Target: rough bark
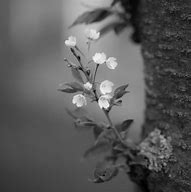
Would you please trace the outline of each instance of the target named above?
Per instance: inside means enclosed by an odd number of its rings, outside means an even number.
[[[165,136],[172,136],[173,156],[164,171],[158,172],[151,172],[147,178],[148,192],[191,192],[191,0],[141,0],[140,11],[139,19],[142,45],[142,52],[144,60],[146,92],[146,103],[145,120],[143,134],[145,136],[155,128],[159,128]]]

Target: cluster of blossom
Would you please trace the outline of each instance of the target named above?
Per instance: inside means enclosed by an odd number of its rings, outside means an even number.
[[[111,94],[113,89],[114,84],[110,81],[108,80],[104,80],[106,81],[101,82],[99,87],[100,93],[99,97],[97,102],[98,102],[99,107],[107,110],[110,106],[110,101],[112,98]],[[96,64],[98,66],[96,66],[98,69],[99,65],[101,65],[105,64],[108,68],[113,70],[114,69],[116,68],[118,64],[115,57],[111,57],[107,58],[106,54],[102,52],[103,53],[96,53],[94,54],[96,55],[92,56],[92,63]],[[87,101],[84,92],[82,94],[78,94],[73,96],[72,103],[76,105],[77,107],[81,107],[87,105]],[[100,38],[100,33],[93,29],[86,29],[85,32],[85,34],[88,40],[88,44],[89,43],[92,41],[94,41]],[[72,36],[71,36],[66,40],[65,41],[65,45],[70,48],[76,48],[78,51],[79,49],[77,46],[77,41],[76,37]],[[90,79],[87,79],[85,83],[83,85],[84,89],[91,92],[95,87],[95,79],[94,77],[94,81],[90,82],[88,80]]]
[[[87,98],[89,98],[93,101],[96,101],[104,113],[107,119],[109,124],[106,126],[101,126],[92,120],[87,117],[83,119],[77,118],[80,122],[75,121],[77,126],[78,122],[80,126],[86,126],[93,127],[95,135],[96,141],[94,146],[88,150],[88,153],[97,148],[105,146],[111,148],[111,140],[112,138],[116,146],[112,145],[115,150],[119,148],[123,155],[128,154],[130,159],[134,160],[134,156],[138,155],[144,156],[148,161],[147,165],[149,170],[157,171],[161,171],[164,166],[166,166],[169,159],[172,154],[172,147],[170,143],[171,139],[162,135],[160,130],[156,129],[146,138],[137,146],[128,138],[128,131],[129,127],[133,121],[132,119],[127,119],[117,126],[113,124],[109,115],[110,111],[114,105],[120,106],[121,102],[122,102],[121,98],[128,92],[127,90],[128,84],[120,86],[113,91],[114,83],[108,80],[105,80],[101,82],[96,82],[96,75],[99,67],[106,65],[110,70],[114,70],[118,65],[117,61],[115,57],[107,57],[104,52],[95,53],[91,59],[87,58],[77,45],[77,40],[75,36],[71,36],[65,41],[65,45],[70,48],[70,50],[73,55],[78,61],[78,65],[65,59],[68,64],[68,67],[70,67],[73,75],[77,82],[68,83],[64,84],[69,88],[62,89],[61,92],[72,93],[79,92],[73,96],[72,103],[78,107],[82,107],[87,105]],[[100,33],[93,29],[85,29],[85,35],[87,39],[88,51],[89,52],[90,44],[100,38]],[[112,130],[114,134],[110,134]],[[90,65],[94,65],[91,68]],[[73,118],[76,120],[76,117]]]

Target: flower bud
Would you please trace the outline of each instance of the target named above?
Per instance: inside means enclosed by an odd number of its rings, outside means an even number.
[[[77,42],[76,39],[76,37],[72,36],[70,36],[70,38],[69,36],[67,40],[65,40],[65,45],[69,47],[75,47]]]
[[[99,39],[100,35],[100,32],[98,32],[94,29],[86,29],[85,32],[86,37],[90,40],[95,40]]]

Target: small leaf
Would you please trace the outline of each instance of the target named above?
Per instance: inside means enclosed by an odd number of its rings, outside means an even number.
[[[94,75],[94,74],[90,69],[89,78],[89,82],[92,83],[93,83]]]
[[[125,151],[127,149],[127,145],[126,147],[125,145],[120,143],[116,143],[113,147],[113,150],[121,152]]]
[[[83,91],[83,87],[78,83],[76,82],[72,82],[70,83],[66,83],[62,85],[67,86],[69,87],[63,88],[58,89],[59,91],[67,93],[74,93],[79,91]]]
[[[77,91],[71,88],[66,88],[62,89],[58,89],[59,91],[67,93],[73,93],[77,92]]]
[[[128,26],[127,23],[128,22],[124,23],[120,23],[114,27],[114,31],[116,34],[117,35],[118,35],[123,32],[124,29]]]
[[[111,147],[112,147],[110,143],[106,142],[100,142],[95,145],[91,147],[85,152],[83,157],[86,158],[95,157],[100,154],[104,153],[105,154],[107,152],[111,151]]]
[[[67,108],[65,109],[67,113],[67,114],[73,118],[73,119],[77,119],[79,117],[77,116],[76,115],[76,114]]]
[[[96,168],[94,172],[94,177],[96,178],[92,181],[95,183],[101,183],[109,181],[116,176],[117,176],[117,175],[119,171],[117,167],[113,166],[105,168]]]
[[[113,6],[122,0],[113,0],[111,4],[111,6]]]
[[[94,137],[97,141],[98,136],[101,134],[104,129],[103,125],[100,125],[96,124],[98,125],[94,126],[93,131]]]
[[[79,16],[73,23],[70,27],[72,27],[79,24],[90,24],[92,23],[101,21],[108,17],[108,16],[112,14],[112,12],[106,9],[100,8],[98,8],[91,11],[88,11]]]
[[[122,100],[116,100],[118,101],[113,101],[112,104],[116,106],[122,106]]]
[[[126,131],[130,126],[133,122],[135,120],[131,119],[127,119],[129,120],[125,120],[120,126],[120,131]]]
[[[75,114],[79,117],[85,117],[92,121],[93,121],[91,117],[90,119],[89,115],[88,117],[89,113],[85,108],[76,108],[74,111]]]
[[[74,119],[76,120],[77,118],[88,119],[91,121],[94,121],[89,117],[88,116],[88,111],[86,109],[82,108],[77,108],[73,111],[72,111],[67,108],[65,109],[68,114],[69,115]]]
[[[71,70],[73,77],[81,83],[84,83],[83,79],[79,70],[79,69],[71,67]]]
[[[124,85],[123,85],[115,89],[113,99],[117,99],[121,98],[124,94],[128,93],[128,91],[126,91],[126,89],[128,86],[128,84]]]
[[[91,127],[96,125],[95,122],[91,121],[90,122],[87,118],[87,121],[86,121],[81,118],[80,120],[80,118],[75,121],[75,125],[78,127]]]
[[[99,30],[101,35],[102,36],[103,36],[109,32],[112,31],[116,32],[114,33],[118,35],[128,26],[127,23],[119,22],[112,22],[110,23],[109,23],[104,26]]]
[[[127,147],[131,149],[135,149],[136,147],[134,142],[129,138],[128,137],[128,133],[130,126],[133,122],[133,119],[129,119],[127,120],[126,120],[120,124],[116,125],[116,128],[120,134],[122,139],[124,140],[124,144],[122,146],[121,144],[119,145],[115,144],[117,145],[113,148],[119,151],[122,150]]]
[[[88,129],[92,128],[96,126],[96,123],[87,117],[85,116],[81,116],[83,117],[78,118],[74,121],[74,125],[76,129],[81,130],[90,130]]]
[[[70,82],[72,83],[65,83],[65,85],[66,85],[77,91],[83,91],[84,89],[79,83],[75,82]]]
[[[147,158],[146,158],[142,155],[137,155],[130,164],[130,166],[133,165],[140,165],[146,167],[148,166],[148,162]]]
[[[106,141],[110,142],[114,140],[115,140],[116,137],[112,129],[104,129],[99,135],[96,140],[95,142],[96,144],[100,142]]]
[[[126,146],[130,149],[134,151],[136,151],[138,149],[136,143],[131,140],[130,138],[126,138],[125,143]],[[128,150],[126,151],[127,153],[128,155]]]
[[[120,23],[118,22],[112,22],[110,23],[109,23],[104,26],[99,30],[101,35],[102,36],[113,30],[114,30],[114,28]]]

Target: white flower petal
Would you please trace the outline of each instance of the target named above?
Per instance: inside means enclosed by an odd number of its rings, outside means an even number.
[[[109,57],[106,62],[107,67],[110,69],[115,69],[117,67],[118,63],[116,62],[116,58],[114,57]]]
[[[85,96],[81,94],[79,94],[74,96],[73,95],[72,103],[76,105],[77,107],[81,107],[88,104],[87,103]]]
[[[100,90],[102,94],[105,94],[113,92],[112,91],[112,87],[115,85],[110,81],[107,80],[103,81],[100,85]]]
[[[70,38],[69,36],[67,40],[65,40],[65,45],[69,47],[75,47],[77,42],[76,39],[76,37],[72,36],[70,36]]]
[[[98,32],[94,29],[86,29],[85,32],[86,37],[91,40],[95,40],[99,39],[100,35],[100,32]]]
[[[84,88],[88,90],[91,90],[93,85],[89,82],[88,82],[84,84]]]
[[[98,64],[102,64],[106,62],[106,54],[102,52],[103,53],[96,53],[92,58],[94,62]]]
[[[104,109],[108,109],[110,105],[110,99],[112,98],[111,95],[107,94],[108,95],[103,95],[99,97],[98,104],[101,109],[104,108]]]

